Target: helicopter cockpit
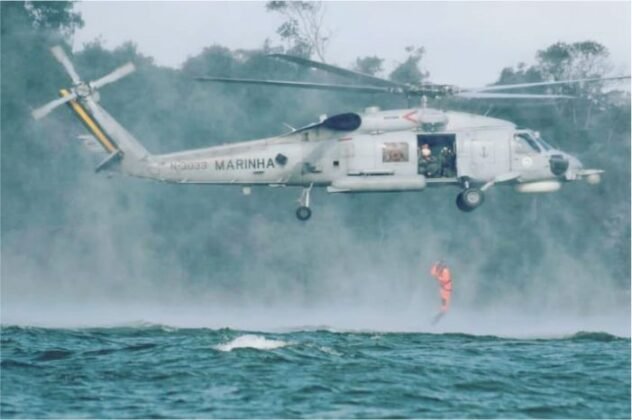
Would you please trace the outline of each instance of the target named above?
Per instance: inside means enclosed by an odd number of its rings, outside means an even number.
[[[538,132],[531,130],[518,130],[514,135],[514,148],[516,152],[525,154],[532,153],[542,154],[543,152],[557,151],[557,149],[548,143],[540,136]]]
[[[582,170],[582,164],[578,159],[568,154],[553,146],[542,138],[537,131],[529,130],[518,130],[514,133],[513,140],[513,144],[514,166],[522,171],[531,172],[534,174],[550,171],[556,177],[564,175],[569,179],[575,179],[577,171]]]

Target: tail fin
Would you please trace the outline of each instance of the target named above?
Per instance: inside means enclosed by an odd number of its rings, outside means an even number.
[[[75,100],[71,100],[68,105],[74,112],[85,126],[104,149],[109,154],[113,153],[119,150],[116,144],[106,136],[102,129],[90,116],[80,103]],[[60,97],[65,97],[70,95],[69,91],[63,88],[60,92]]]
[[[83,102],[84,106],[89,110],[89,114],[114,146],[120,150],[124,155],[138,161],[146,159],[151,155],[136,138],[121,125],[91,97],[86,97]]]
[[[150,154],[134,137],[121,126],[102,108],[91,98],[85,98],[85,102],[94,112],[89,112],[78,100],[69,100],[68,105],[78,117],[83,124],[103,148],[108,155],[96,168],[96,172],[106,169],[111,165],[119,161],[125,156],[137,162],[146,159]],[[71,94],[67,90],[63,89],[59,92],[63,98]]]
[[[118,68],[97,80],[90,82],[82,82],[71,61],[61,47],[57,46],[50,49],[54,56],[63,66],[73,82],[73,87],[69,89],[64,89],[60,91],[61,98],[56,99],[33,111],[33,118],[40,119],[61,105],[68,104],[83,123],[108,154],[107,158],[97,167],[97,171],[102,169],[117,161],[123,160],[124,164],[123,169],[133,175],[145,175],[144,161],[150,156],[149,152],[126,130],[97,103],[97,90],[106,85],[114,82],[132,73],[136,69],[132,63],[128,63]]]

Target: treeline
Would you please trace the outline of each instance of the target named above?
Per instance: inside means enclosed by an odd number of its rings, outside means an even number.
[[[433,105],[491,114],[534,129],[590,166],[607,170],[601,185],[568,185],[555,195],[523,196],[500,188],[491,190],[483,207],[472,214],[460,214],[454,203],[457,190],[441,189],[415,194],[385,194],[332,197],[320,192],[313,197],[314,217],[306,226],[296,222],[293,213],[300,190],[257,190],[248,198],[234,188],[166,185],[118,177],[112,179],[92,173],[96,162],[75,137],[85,131],[67,110],[61,109],[37,124],[30,119],[30,110],[50,100],[70,80],[48,50],[56,44],[68,45],[74,30],[83,23],[70,2],[2,2],[2,218],[3,282],[23,282],[25,277],[43,277],[60,288],[109,284],[114,295],[134,282],[155,287],[178,287],[257,299],[287,293],[306,301],[330,298],[381,281],[394,285],[415,281],[420,265],[440,256],[450,261],[463,280],[471,280],[467,300],[479,303],[522,289],[525,294],[557,285],[562,296],[541,295],[534,305],[553,305],[560,297],[579,305],[591,305],[590,291],[600,283],[629,292],[630,264],[630,94],[606,90],[599,85],[565,87],[553,90],[578,95],[583,99],[547,106],[439,102]],[[108,51],[98,41],[85,46],[71,58],[83,80],[94,80],[129,60],[137,64],[138,72],[102,90],[100,102],[154,154],[279,134],[285,130],[283,123],[299,126],[316,120],[320,114],[360,110],[365,106],[406,107],[404,100],[381,95],[336,94],[264,87],[203,84],[192,79],[199,75],[290,80],[323,80],[325,76],[264,56],[280,49],[267,43],[257,50],[233,50],[217,45],[209,46],[178,69],[155,66],[151,57],[142,56],[132,42]],[[557,43],[536,53],[536,64],[502,68],[497,83],[516,83],[566,78],[603,76],[608,70],[607,49],[589,41],[571,44]],[[423,49],[411,48],[390,77],[415,83],[427,76],[421,69]],[[358,57],[355,69],[371,73],[380,71],[382,63],[380,57]]]

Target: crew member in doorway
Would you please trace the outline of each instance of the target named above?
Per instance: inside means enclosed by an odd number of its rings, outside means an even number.
[[[449,307],[452,290],[452,276],[449,267],[441,259],[432,265],[431,270],[431,275],[436,279],[439,284],[440,288],[441,305],[440,310],[434,320],[434,324],[448,311]]]
[[[453,177],[456,175],[455,170],[455,157],[454,153],[451,149],[447,147],[442,147],[440,154],[439,161],[441,169],[441,177]]]
[[[436,158],[432,156],[432,152],[428,144],[423,143],[419,151],[418,172],[429,178],[438,176],[441,169],[438,163]]]

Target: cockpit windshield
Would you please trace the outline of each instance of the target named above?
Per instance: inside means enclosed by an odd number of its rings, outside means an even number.
[[[515,133],[514,136],[515,148],[516,152],[526,154],[535,152],[538,153],[548,152],[552,150],[556,152],[556,148],[546,141],[536,132],[529,130],[522,130]]]
[[[534,151],[540,154],[541,150],[541,147],[535,140],[529,132],[525,132],[515,134],[514,138],[523,148],[526,145]]]
[[[552,146],[552,145],[548,143],[541,137],[537,137],[538,142],[548,151],[556,148]]]

